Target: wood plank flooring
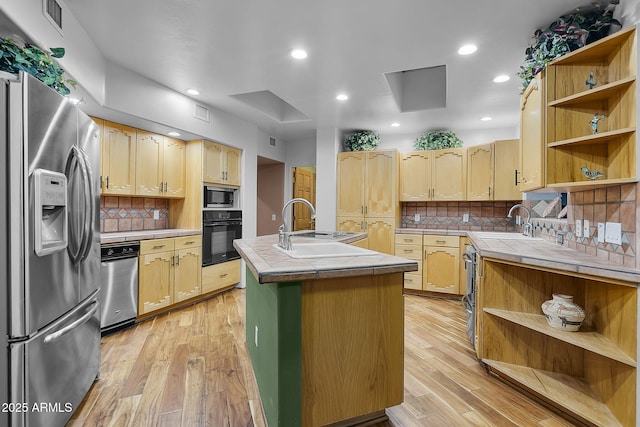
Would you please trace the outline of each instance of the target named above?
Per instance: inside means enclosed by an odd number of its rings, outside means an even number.
[[[245,290],[233,289],[203,302],[145,321],[131,328],[103,338],[101,375],[66,426],[126,427],[165,426],[211,427],[266,426],[254,376],[245,346]],[[405,399],[403,404],[387,409],[389,421],[376,425],[382,427],[450,426],[537,426],[552,427],[573,425],[488,374],[477,360],[466,335],[466,316],[459,301],[436,299],[407,295],[405,299]]]

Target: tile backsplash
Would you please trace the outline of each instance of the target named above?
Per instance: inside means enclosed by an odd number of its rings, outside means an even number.
[[[100,222],[101,232],[132,231],[163,229],[168,228],[169,221],[168,200],[164,199],[136,197],[112,196],[101,196],[100,203]],[[154,213],[157,209],[159,219],[154,219]]]
[[[509,208],[520,201],[509,202],[505,201],[499,202],[488,201],[484,202],[465,201],[467,202],[402,202],[402,228],[458,230],[481,231],[517,231],[520,227],[515,225],[514,219],[506,218]],[[468,222],[463,221],[464,213],[469,215]],[[420,221],[415,220],[415,214],[420,214]]]

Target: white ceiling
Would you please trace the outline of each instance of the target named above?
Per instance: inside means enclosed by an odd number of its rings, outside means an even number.
[[[520,80],[516,75],[534,31],[576,7],[588,5],[588,1],[570,0],[449,0],[445,1],[417,0],[384,1],[376,0],[64,0],[107,59],[182,93],[188,88],[200,89],[198,101],[231,112],[256,124],[271,135],[287,141],[312,138],[316,128],[371,129],[386,134],[418,134],[428,129],[451,129],[458,132],[478,129],[518,127]],[[447,84],[446,108],[400,113],[384,73],[446,65]],[[269,90],[310,119],[304,121],[283,121],[271,118],[232,96]],[[476,43],[479,51],[469,56],[458,56],[457,49],[465,43]],[[288,55],[291,48],[305,48],[310,56],[304,60],[295,60]],[[512,80],[501,84],[492,83],[497,74],[509,74]],[[348,93],[349,100],[341,103],[334,98],[340,92]],[[482,116],[492,116],[492,121],[480,122]],[[398,122],[400,127],[390,128],[391,122]]]

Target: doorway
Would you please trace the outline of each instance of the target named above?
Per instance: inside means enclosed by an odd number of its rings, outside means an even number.
[[[278,228],[282,223],[281,213],[284,202],[285,170],[285,163],[259,156],[257,158],[257,202],[256,235],[260,236],[274,234],[278,234]]]
[[[300,166],[292,168],[292,178],[293,188],[292,193],[294,198],[303,198],[311,202],[312,206],[316,206],[316,171],[315,166]],[[293,231],[304,230],[315,230],[315,222],[311,217],[311,211],[307,206],[301,203],[297,203],[293,205]]]

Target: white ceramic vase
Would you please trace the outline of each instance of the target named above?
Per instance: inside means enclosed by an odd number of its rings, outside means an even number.
[[[568,331],[577,331],[580,327],[585,317],[584,310],[579,306],[573,302],[573,296],[561,294],[553,294],[551,300],[545,301],[542,305],[542,310],[549,325],[557,329]]]

